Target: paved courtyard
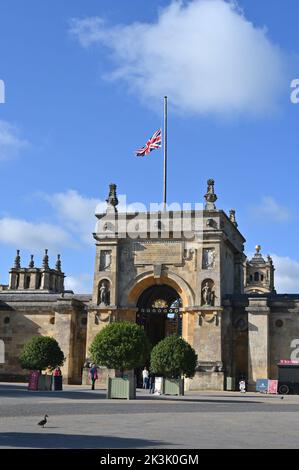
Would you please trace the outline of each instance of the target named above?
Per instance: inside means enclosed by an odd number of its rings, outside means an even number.
[[[280,396],[260,395],[250,393],[243,396],[238,393],[220,392],[190,392],[184,397],[154,397],[143,391],[139,391],[136,400],[129,401],[117,400],[106,400],[104,390],[92,391],[82,386],[65,386],[64,392],[28,392],[24,384],[0,384],[0,448],[197,448],[299,448],[299,396],[287,396],[282,400]],[[36,424],[45,414],[49,414],[49,421],[44,430]]]

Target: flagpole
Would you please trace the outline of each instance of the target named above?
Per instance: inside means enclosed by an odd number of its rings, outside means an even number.
[[[165,96],[164,99],[164,172],[163,193],[163,202],[164,210],[166,209],[167,197],[167,96]]]

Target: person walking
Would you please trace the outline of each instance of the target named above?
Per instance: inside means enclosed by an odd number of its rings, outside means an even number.
[[[143,385],[143,389],[147,389],[148,387],[149,376],[149,372],[147,368],[145,366],[142,372]]]
[[[91,380],[92,384],[92,390],[95,390],[95,383],[98,378],[97,368],[95,364],[92,364],[92,366],[89,372],[89,376]]]
[[[154,393],[155,389],[155,374],[152,372],[150,372],[149,377],[149,393],[152,394]]]
[[[62,389],[62,373],[60,367],[56,367],[53,373],[54,385],[54,390],[57,391],[61,391]]]
[[[242,393],[246,393],[246,383],[244,379],[241,379],[239,382],[239,391]]]

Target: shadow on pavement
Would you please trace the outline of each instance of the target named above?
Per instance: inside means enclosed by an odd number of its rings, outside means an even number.
[[[97,390],[93,391],[89,390],[84,391],[76,390],[72,391],[66,390],[56,392],[54,391],[28,391],[26,386],[16,388],[3,386],[1,384],[0,389],[0,397],[19,398],[28,398],[34,400],[37,398],[52,398],[55,402],[55,398],[69,400],[81,400],[96,401],[106,399],[106,390]],[[230,404],[234,403],[238,404],[243,403],[250,404],[261,403],[261,400],[254,399],[252,396],[250,400],[246,399],[242,401],[242,397],[237,398],[224,396],[201,396],[197,398],[180,396],[162,395],[156,395],[137,392],[136,400],[129,400],[132,401],[170,401],[190,403],[213,403]],[[129,402],[125,398],[123,402]],[[111,403],[115,400],[109,400]]]
[[[71,391],[67,390],[59,391],[28,391],[27,386],[15,388],[11,386],[10,387],[0,385],[0,397],[19,398],[23,397],[26,398],[46,397],[53,398],[58,398],[74,400],[82,399],[87,400],[97,400],[106,398],[106,390],[84,391]]]
[[[265,395],[257,396],[248,394],[243,396],[239,395],[233,396],[217,394],[202,394],[196,398],[191,395],[180,396],[162,395],[153,395],[141,390],[137,390],[136,401],[171,401],[193,403],[238,404],[246,403],[247,404],[252,404],[263,403],[263,400],[276,399],[276,401],[281,396]],[[93,401],[106,399],[106,390],[102,389],[96,389],[95,391],[78,389],[79,390],[47,391],[27,391],[27,385],[8,385],[0,384],[0,397],[19,398],[32,398],[33,400],[38,397],[41,398],[51,398],[55,400],[55,398],[70,400],[88,400]],[[123,402],[128,402],[124,398]]]
[[[221,399],[215,399],[210,397],[208,398],[203,397],[201,398],[188,398],[183,396],[161,395],[140,395],[136,397],[136,400],[143,400],[145,401],[150,400],[165,401],[169,401],[189,403],[203,403],[226,404],[240,404],[244,403],[248,404],[252,404],[263,403],[259,400],[246,400],[242,401],[242,399],[228,399],[224,397]]]
[[[159,446],[163,447],[168,444],[166,442],[140,439],[116,437],[117,436],[107,436],[103,435],[99,436],[58,434],[54,433],[46,434],[46,428],[41,432],[45,433],[20,433],[16,432],[6,433],[0,433],[0,448],[32,448],[49,449],[53,448],[76,449],[88,449],[111,448],[150,448]]]

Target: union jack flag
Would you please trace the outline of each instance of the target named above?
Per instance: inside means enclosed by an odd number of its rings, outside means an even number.
[[[155,132],[151,138],[147,141],[145,146],[135,151],[135,155],[143,157],[143,156],[147,155],[153,150],[161,147],[162,141],[162,130],[160,129]]]

